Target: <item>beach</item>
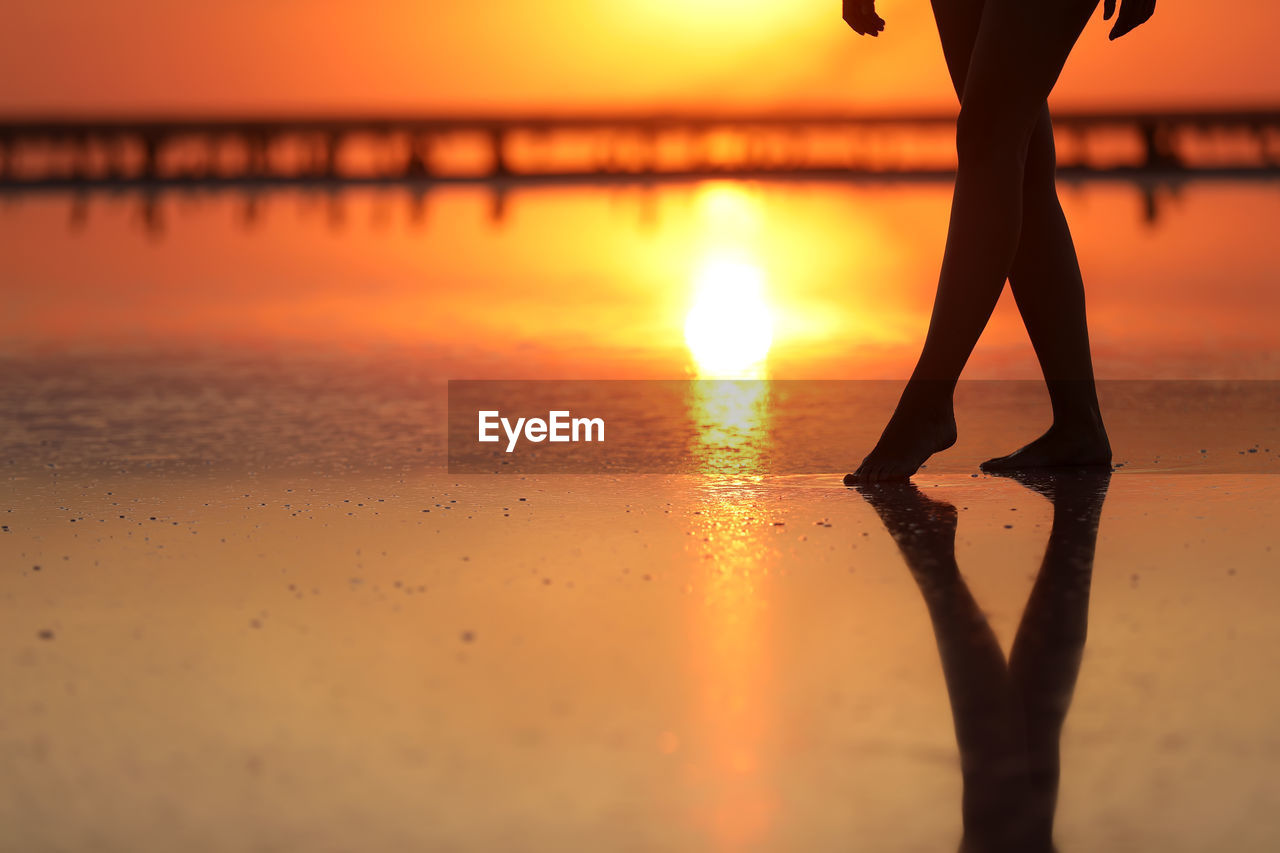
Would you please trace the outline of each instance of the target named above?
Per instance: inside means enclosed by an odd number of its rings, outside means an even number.
[[[827,849],[934,850],[954,844],[960,828],[961,777],[950,705],[928,612],[892,538],[866,499],[840,483],[840,472],[782,474],[712,469],[707,474],[450,474],[445,468],[441,383],[416,384],[389,364],[317,370],[313,360],[241,361],[249,380],[222,360],[131,359],[96,368],[11,367],[7,447],[2,550],[4,811],[9,849],[615,849]],[[1062,739],[1057,836],[1062,849],[1264,850],[1279,836],[1274,788],[1277,643],[1274,508],[1280,495],[1270,443],[1217,468],[1191,446],[1214,428],[1201,419],[1180,465],[1144,459],[1123,444],[1098,526],[1086,649]],[[957,508],[956,562],[1004,648],[1011,642],[1052,528],[1052,503],[1017,481],[982,474],[961,448],[915,477],[922,492]],[[959,410],[977,436],[999,434],[999,417],[983,419],[979,398]]]
[[[33,473],[6,502],[3,540],[5,815],[11,849],[552,849],[625,846],[637,849],[848,849],[851,840],[885,850],[935,850],[959,835],[960,777],[951,717],[927,613],[891,539],[863,500],[830,477],[803,476],[727,486],[690,477],[380,477],[81,475]],[[1267,849],[1276,836],[1274,788],[1277,630],[1269,614],[1275,597],[1274,477],[1134,474],[1114,477],[1099,533],[1086,653],[1062,742],[1062,782],[1056,827],[1062,849]],[[1051,508],[1045,499],[1008,480],[947,476],[922,488],[959,509],[958,563],[1000,638],[1009,642],[1043,551]]]

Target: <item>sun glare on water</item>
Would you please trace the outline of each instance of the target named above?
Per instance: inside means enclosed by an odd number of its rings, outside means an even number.
[[[773,340],[773,317],[766,298],[764,274],[758,266],[747,261],[726,257],[713,257],[702,266],[695,281],[694,301],[685,321],[685,340],[695,362],[699,376],[707,378],[754,378],[759,376]]]

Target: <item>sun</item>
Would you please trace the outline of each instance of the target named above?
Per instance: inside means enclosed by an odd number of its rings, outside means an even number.
[[[694,300],[685,321],[685,340],[695,362],[699,376],[710,378],[750,378],[759,375],[773,340],[773,316],[765,294],[765,276],[759,267],[747,261],[723,257],[713,257],[703,264],[695,280]]]

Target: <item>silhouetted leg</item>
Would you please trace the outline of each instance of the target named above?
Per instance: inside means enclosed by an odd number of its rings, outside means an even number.
[[[960,574],[954,556],[954,541],[957,513],[952,505],[926,497],[913,484],[860,484],[857,491],[872,505],[897,545],[919,587],[929,613],[949,695],[964,780],[962,811],[966,837],[985,849],[1003,849],[1025,809],[1020,805],[1025,792],[1026,744],[1022,706],[1013,688],[1000,644]]]
[[[1021,233],[1009,279],[1020,312],[1045,377],[1053,409],[1054,427],[1043,437],[1018,453],[985,462],[990,469],[1109,462],[1110,451],[1098,406],[1089,345],[1083,283],[1071,235],[1056,192],[1056,156],[1048,103],[1042,105],[1028,145],[1024,177]],[[985,0],[933,0],[933,8],[946,60],[957,95],[962,94]]]
[[[1098,524],[1110,474],[1105,472],[1099,474],[1073,473],[1016,476],[1020,483],[1049,497],[1054,506],[1052,526],[1042,564],[1022,618],[1011,650],[1009,666],[1015,695],[1019,697],[1026,722],[1031,822],[1035,833],[1047,845],[1051,837],[1059,777],[1059,752],[1061,731],[1073,694],[1086,641],[1090,586]]]
[[[1084,287],[1069,227],[1057,196],[1055,180],[1056,161],[1050,115],[1046,104],[1032,136],[1025,175],[1023,225],[1019,247],[1009,278],[1012,290],[1044,375],[1052,404],[1053,424],[1044,435],[1014,453],[986,461],[982,466],[986,470],[1071,466],[1109,466],[1111,451],[1098,403],[1089,344]]]
[[[928,456],[955,443],[955,429],[951,400],[956,382],[993,309],[1018,252],[1022,228],[1024,177],[1029,144],[1047,98],[1074,43],[1096,5],[1096,0],[1045,0],[1033,4],[1017,0],[985,0],[966,74],[957,128],[958,167],[946,248],[931,320],[922,353],[897,409],[876,446],[851,477],[856,480],[898,479],[912,475]]]

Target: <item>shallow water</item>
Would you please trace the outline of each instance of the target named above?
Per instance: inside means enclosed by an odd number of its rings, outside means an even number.
[[[432,374],[448,378],[673,379],[704,371],[686,345],[685,324],[709,269],[746,271],[760,284],[773,327],[767,375],[788,379],[899,379],[909,374],[928,318],[944,243],[950,188],[942,184],[744,183],[721,181],[658,187],[535,189],[496,196],[481,188],[441,190],[419,197],[396,189],[342,193],[179,194],[144,197],[38,195],[6,199],[0,210],[6,259],[0,333],[6,355],[38,349],[87,353],[213,350],[269,363],[273,353],[301,350],[339,361],[407,350]],[[1063,186],[1061,193],[1085,275],[1095,362],[1100,376],[1110,379],[1279,379],[1273,318],[1280,310],[1274,275],[1280,256],[1270,225],[1280,214],[1280,184],[1194,182],[1151,189],[1160,202],[1156,223],[1143,219],[1143,188],[1122,184]],[[1036,362],[1007,291],[964,377],[1037,379]],[[160,217],[161,231],[148,230],[147,210]]]
[[[965,660],[982,618],[950,632],[944,615],[962,600],[947,563],[946,510],[903,493],[876,502],[839,484],[838,453],[817,474],[737,465],[706,475],[472,475],[445,470],[445,379],[486,377],[682,378],[697,369],[679,337],[694,265],[709,243],[757,233],[780,317],[769,368],[780,377],[895,377],[912,356],[933,258],[875,238],[915,222],[934,230],[945,190],[760,189],[707,197],[694,188],[658,192],[654,224],[638,228],[636,198],[577,192],[517,197],[502,227],[486,225],[482,197],[458,193],[436,201],[424,231],[403,229],[392,204],[384,231],[330,233],[322,209],[292,221],[293,197],[268,197],[266,223],[242,232],[227,198],[177,210],[162,241],[152,242],[122,207],[67,234],[63,198],[27,201],[3,214],[17,237],[0,391],[0,766],[0,850],[956,850],[964,830],[958,720],[993,694],[965,676],[948,687],[942,659]],[[1088,623],[1073,696],[1044,693],[1065,709],[1053,837],[1060,851],[1267,851],[1280,844],[1280,752],[1275,514],[1280,495],[1269,384],[1274,378],[1274,247],[1254,237],[1249,212],[1280,205],[1268,187],[1188,189],[1155,229],[1132,218],[1134,198],[1113,188],[1066,195],[1092,282],[1101,374],[1116,379],[1252,380],[1261,407],[1219,406],[1203,381],[1175,383],[1179,396],[1111,395],[1118,468],[1105,491],[1055,492],[1056,504],[1022,483],[976,473],[974,463],[1043,425],[1044,408],[1024,412],[1014,383],[962,387],[960,444],[915,478],[926,496],[955,507],[954,561],[1005,652],[1012,646],[1037,573],[1092,580],[1048,597]],[[846,440],[851,463],[879,426],[879,411],[851,420],[779,403],[756,449],[797,428],[803,445]],[[974,377],[1031,377],[1035,365],[1006,311],[975,363]],[[970,748],[970,794],[999,799],[1011,771]],[[841,211],[870,231],[839,245],[817,225]],[[1072,676],[1080,633],[1032,672]],[[871,284],[835,303],[841,281],[901,282],[921,279],[880,300]],[[583,232],[581,253],[548,250],[567,226]],[[1056,636],[1049,618],[1030,620],[1031,635]],[[725,449],[713,441],[696,450],[713,463]],[[669,413],[714,435],[690,410]],[[1228,264],[1208,247],[1239,245]]]

